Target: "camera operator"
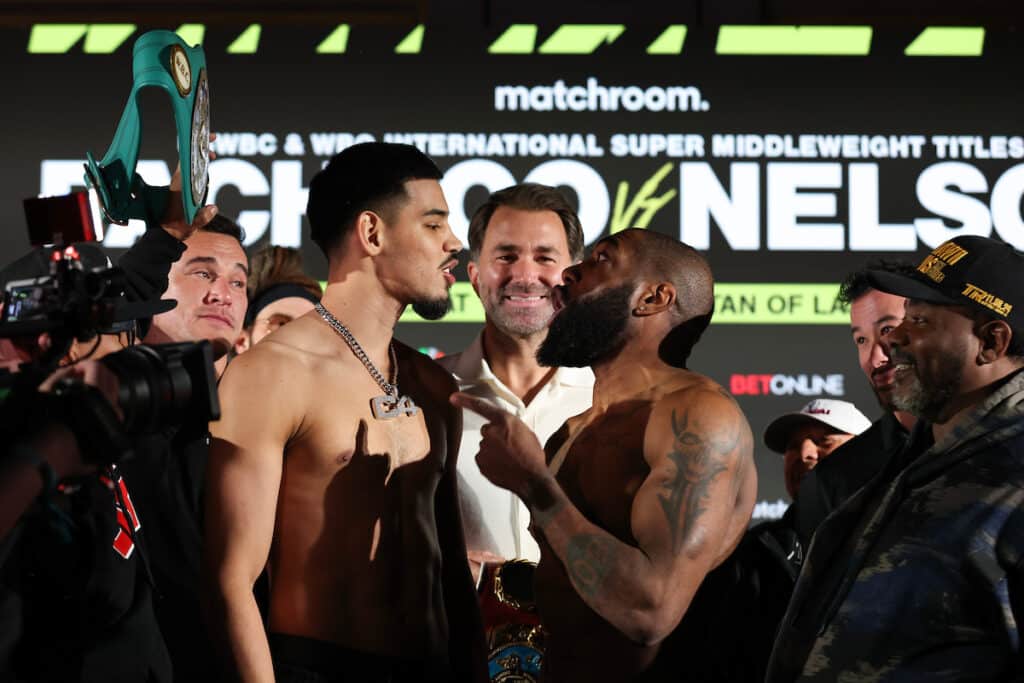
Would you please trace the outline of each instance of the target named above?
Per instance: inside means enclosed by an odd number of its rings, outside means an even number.
[[[92,629],[87,638],[106,654],[99,659],[112,661],[114,668],[98,669],[83,660],[57,674],[42,672],[40,679],[117,680],[172,680],[167,650],[173,655],[175,679],[200,681],[213,675],[207,665],[211,659],[197,601],[200,546],[198,515],[199,488],[205,467],[207,423],[211,416],[202,418],[164,420],[155,435],[137,442],[136,457],[121,464],[134,472],[126,478],[131,481],[132,499],[125,494],[118,520],[134,545],[140,520],[146,520],[146,552],[129,552],[131,563],[143,562],[145,581],[112,580],[124,594],[145,583],[146,597],[130,601],[142,613],[158,616],[160,629],[134,625],[127,631],[151,636],[147,645],[119,646],[122,629],[109,634],[101,628]],[[205,206],[191,225],[184,223],[180,200],[180,174],[176,172],[166,203],[168,210],[157,225],[157,220],[147,221],[147,230],[118,263],[124,273],[124,293],[128,302],[138,303],[156,299],[168,289],[168,282],[183,274],[185,264],[206,263],[217,258],[198,247],[209,241],[204,235],[225,225],[245,264],[238,227],[226,219],[214,220],[217,207]],[[64,363],[102,348],[119,348],[152,331],[151,341],[198,341],[214,335],[168,333],[167,324],[149,329],[149,320],[140,320],[128,334],[102,335],[84,345],[72,344]],[[189,289],[171,287],[167,299],[139,318],[173,309],[176,297],[192,311],[195,303]],[[34,353],[47,353],[47,339],[42,336],[5,345],[25,360]],[[15,625],[23,614],[16,603],[12,609],[0,594],[0,618]],[[75,661],[75,651],[64,652],[51,647],[36,647],[35,654],[61,652],[52,661]],[[212,358],[207,360],[209,401],[216,403]],[[117,663],[124,656],[152,667],[147,672]],[[116,492],[124,486],[120,467],[116,479],[106,477],[105,484]],[[120,369],[130,374],[140,370],[138,357],[128,366]],[[0,667],[11,649],[0,642]],[[76,575],[90,575],[91,567],[77,567]],[[52,578],[45,575],[39,580],[40,593]],[[204,278],[208,276],[188,269],[186,277]],[[26,601],[15,586],[15,603]],[[245,305],[244,296],[237,317],[240,325]],[[151,588],[157,604],[152,604],[147,589]],[[70,633],[69,643],[84,634]],[[4,634],[22,630],[4,628]],[[131,673],[107,677],[123,670]],[[83,612],[92,617],[89,606]],[[226,335],[233,339],[236,329]]]
[[[140,523],[126,485],[115,463],[128,449],[120,427],[118,372],[95,358],[122,340],[124,329],[110,329],[83,343],[78,341],[61,360],[69,364],[83,346],[98,349],[90,359],[61,368],[36,389],[31,374],[41,366],[21,365],[22,372],[6,378],[13,387],[3,399],[0,427],[0,612],[0,680],[171,681],[171,664],[152,606],[152,591]],[[33,338],[19,338],[4,346],[8,352],[15,351],[17,360],[37,363],[60,337],[46,333]]]
[[[45,421],[42,427],[26,434],[25,425],[20,425],[20,434],[12,434],[12,438],[3,445],[5,455],[0,456],[0,544],[36,499],[63,480],[94,473],[97,467],[83,458],[74,433],[69,426],[58,421]],[[58,381],[75,380],[96,388],[110,405],[119,421],[122,417],[118,401],[119,382],[114,372],[96,360],[84,360],[79,363],[57,371],[39,386],[39,391],[51,393]],[[0,364],[7,356],[9,347],[0,348]]]

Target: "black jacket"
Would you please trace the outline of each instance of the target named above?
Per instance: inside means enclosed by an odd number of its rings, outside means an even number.
[[[131,490],[115,466],[66,486],[30,510],[4,542],[5,555],[0,578],[0,676],[3,680],[108,682],[171,681],[171,664],[153,609],[153,589],[146,565],[144,526],[134,508]]]
[[[814,532],[824,519],[870,481],[883,469],[893,454],[902,450],[909,435],[892,413],[887,413],[872,424],[870,428],[841,446],[823,460],[805,476],[800,485],[798,499],[794,506],[794,525],[803,547],[808,548]]]
[[[145,439],[138,449],[138,457],[122,464],[122,469],[131,483],[140,517],[146,521],[150,562],[156,590],[155,612],[173,662],[175,681],[217,680],[218,669],[202,617],[200,599],[200,571],[202,540],[201,502],[208,447],[207,425],[189,425],[184,428],[177,426]],[[141,301],[160,298],[167,288],[170,266],[185,252],[185,245],[160,228],[152,227],[119,260],[118,265],[125,271],[128,299]]]

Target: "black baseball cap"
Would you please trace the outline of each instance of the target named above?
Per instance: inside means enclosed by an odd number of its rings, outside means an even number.
[[[948,240],[937,247],[920,262],[915,271],[907,274],[874,270],[868,270],[867,277],[872,286],[881,291],[934,304],[960,306],[967,306],[1005,320],[1015,332],[1024,332],[1024,256],[1006,242],[986,237],[967,235]]]

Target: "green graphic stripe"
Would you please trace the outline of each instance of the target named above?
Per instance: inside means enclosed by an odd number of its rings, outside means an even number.
[[[727,55],[831,55],[862,56],[870,53],[873,28],[868,26],[786,26],[724,25],[719,28],[715,53]],[[538,24],[512,24],[486,48],[489,54],[592,54],[605,45],[615,42],[627,28],[625,24],[562,24],[537,48]],[[109,54],[120,48],[138,30],[135,24],[88,24],[40,23],[32,26],[26,51],[35,54],[66,54],[84,37],[83,52],[91,54]],[[904,54],[910,56],[979,57],[984,51],[985,29],[981,27],[952,27],[934,26],[925,28],[905,49]],[[646,53],[652,55],[677,55],[682,53],[687,33],[687,25],[674,24],[667,26],[657,38],[647,46]],[[340,24],[314,48],[318,54],[345,54],[351,29],[349,24]],[[251,24],[225,49],[228,54],[256,54],[262,33],[260,24]],[[422,52],[425,25],[421,24],[411,30],[394,48],[395,54],[418,54]],[[200,22],[180,25],[176,32],[190,45],[202,44],[206,26]]]
[[[687,31],[686,25],[672,25],[665,29],[663,33],[649,45],[646,51],[649,54],[681,54],[683,47]]]
[[[716,283],[714,324],[830,324],[849,325],[849,310],[836,302],[839,286],[833,283]],[[484,311],[469,282],[456,282],[451,289],[452,310],[439,323],[484,323]],[[398,321],[403,323],[428,322],[417,315],[409,308]]]
[[[252,24],[243,31],[228,47],[226,51],[230,54],[255,54],[258,49],[261,32],[261,25],[257,24]]]
[[[28,44],[28,52],[36,54],[60,54],[68,52],[86,33],[88,27],[84,24],[34,24],[31,31]]]
[[[117,50],[136,30],[136,26],[132,24],[99,24],[89,26],[84,43],[83,52],[93,54],[110,54]]]
[[[193,46],[202,44],[205,36],[205,24],[183,24],[175,31],[188,45]]]
[[[982,55],[985,35],[985,29],[980,27],[928,27],[905,49],[906,56],[956,56],[977,57]]]
[[[537,34],[537,24],[513,24],[498,38],[488,47],[488,52],[492,54],[528,54],[533,52]]]
[[[397,54],[417,54],[421,52],[425,27],[422,23],[416,27],[395,47],[394,52]]]
[[[538,51],[543,54],[590,54],[596,51],[600,46],[614,42],[625,30],[625,26],[621,24],[564,24],[557,29],[540,47]]]
[[[765,26],[723,25],[719,31],[716,49],[717,54],[750,55],[851,55],[860,56],[869,54],[873,28],[866,26]]]
[[[316,52],[322,54],[342,54],[346,52],[350,28],[348,24],[341,24],[317,46]]]

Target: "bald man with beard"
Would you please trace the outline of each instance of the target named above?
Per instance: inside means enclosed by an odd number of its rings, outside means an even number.
[[[593,408],[570,420],[548,441],[546,451],[521,420],[485,402],[461,393],[452,402],[487,417],[477,461],[489,480],[517,494],[528,506],[541,553],[535,584],[536,600],[548,638],[542,676],[544,681],[677,681],[687,670],[668,641],[679,625],[705,575],[723,561],[738,543],[750,518],[757,490],[750,427],[731,396],[709,379],[685,368],[685,359],[710,320],[713,306],[713,280],[707,263],[694,249],[660,233],[633,229],[600,240],[586,260],[563,271],[564,285],[556,288],[556,313],[537,358],[546,366],[592,367],[595,377]]]

